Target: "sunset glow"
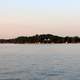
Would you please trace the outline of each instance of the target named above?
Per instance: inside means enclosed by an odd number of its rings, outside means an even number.
[[[68,35],[73,36],[77,36],[75,35],[79,36],[80,34],[80,21],[79,23],[80,19],[80,0],[0,0],[0,38],[10,38],[22,35],[27,35],[42,34],[44,33],[45,34],[47,33],[52,34],[64,36]]]

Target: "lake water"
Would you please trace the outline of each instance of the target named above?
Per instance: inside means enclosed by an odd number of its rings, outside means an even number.
[[[0,80],[80,80],[80,44],[0,44]]]

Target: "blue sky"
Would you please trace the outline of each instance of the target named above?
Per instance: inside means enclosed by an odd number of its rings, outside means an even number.
[[[44,13],[50,13],[51,12],[55,13],[59,12],[63,14],[67,14],[66,15],[70,13],[71,14],[75,14],[73,13],[77,14],[77,12],[80,12],[80,0],[0,0],[0,13],[4,14],[4,15],[14,15],[14,13],[16,17],[17,11],[22,11],[20,12],[24,14],[26,11],[31,11],[33,15],[34,11],[37,15],[37,12],[41,11],[40,12],[42,11],[42,13],[46,12]],[[10,14],[10,12],[13,12],[13,14],[12,13]],[[21,15],[19,12],[18,15]]]
[[[56,7],[60,8],[59,7],[63,8],[67,7],[68,8],[76,7],[80,7],[79,3],[80,5],[80,0],[0,0],[0,7],[5,8],[11,7],[12,8],[19,8],[32,7],[36,7],[34,8],[39,7],[51,7],[49,8],[54,7],[58,8]]]
[[[65,36],[66,35],[80,35],[79,33],[80,31],[80,21],[79,23],[80,19],[80,0],[0,0],[0,28],[1,32],[0,30],[0,35],[2,38],[6,38],[13,37],[20,35],[28,35],[44,33],[50,33],[52,34]],[[5,28],[6,30],[3,29]]]

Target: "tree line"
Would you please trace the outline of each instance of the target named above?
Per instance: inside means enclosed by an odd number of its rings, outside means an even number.
[[[41,35],[28,36],[22,36],[12,39],[0,39],[0,43],[16,43],[14,44],[18,43],[20,44],[27,43],[46,43],[44,44],[49,43],[80,43],[80,37],[76,36],[72,37],[67,36],[65,37],[58,36],[50,34],[39,34]]]

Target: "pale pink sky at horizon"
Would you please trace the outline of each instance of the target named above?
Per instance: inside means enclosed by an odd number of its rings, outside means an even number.
[[[33,35],[38,34],[51,34],[63,36],[79,36],[80,34],[80,5],[77,3],[80,3],[80,1],[78,0],[77,1],[71,0],[63,1],[65,0],[58,1],[60,0],[52,0],[48,1],[44,0],[39,2],[36,0],[33,1],[35,2],[31,2],[32,0],[29,1],[23,0],[24,1],[20,0],[11,0],[13,1],[7,0],[9,1],[3,0],[5,1],[0,1],[0,31],[0,38],[13,38],[19,36]]]

